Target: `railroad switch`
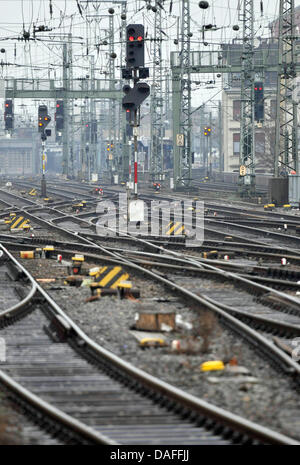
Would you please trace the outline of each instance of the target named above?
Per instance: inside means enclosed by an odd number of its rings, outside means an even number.
[[[71,334],[73,330],[71,326],[67,320],[60,315],[55,315],[52,319],[50,325],[48,326],[44,325],[44,327],[43,327],[45,331],[50,337],[54,342],[65,342],[67,339]]]

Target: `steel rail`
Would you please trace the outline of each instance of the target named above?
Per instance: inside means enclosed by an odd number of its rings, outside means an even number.
[[[57,314],[62,316],[69,324],[78,336],[96,353],[108,360],[121,369],[142,383],[168,397],[173,399],[191,410],[208,416],[228,427],[233,428],[243,434],[252,435],[257,440],[272,444],[300,445],[298,441],[242,418],[223,409],[212,405],[203,400],[196,397],[168,384],[137,368],[100,346],[87,336],[44,290],[38,283],[37,286],[38,291]],[[17,260],[0,244],[1,249],[29,276],[31,281],[33,279],[22,265],[18,264]],[[69,420],[73,423],[74,419],[67,416],[61,419],[68,423]],[[31,393],[27,393],[33,402],[39,403],[39,398],[31,398]],[[0,379],[6,381],[1,372],[0,370]],[[50,412],[55,416],[57,408]],[[108,438],[101,436],[102,440],[106,440]],[[20,386],[21,392],[24,389]],[[188,290],[188,294],[193,295]],[[95,438],[99,435],[95,433]],[[80,421],[78,427],[81,427]]]

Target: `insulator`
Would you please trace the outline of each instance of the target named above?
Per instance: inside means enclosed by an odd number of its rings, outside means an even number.
[[[207,9],[209,7],[209,3],[206,1],[200,1],[199,4],[198,4],[201,9]]]

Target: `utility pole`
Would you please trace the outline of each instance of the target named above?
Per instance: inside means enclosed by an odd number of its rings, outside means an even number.
[[[289,170],[294,169],[298,173],[297,121],[297,107],[296,103],[292,101],[293,90],[294,90],[293,84],[296,74],[294,65],[295,61],[295,51],[294,47],[295,31],[294,17],[295,11],[294,4],[294,0],[280,0],[279,12],[278,47],[279,47],[278,62],[277,96],[276,117],[276,132],[274,177],[289,175]]]
[[[90,119],[89,123],[90,145],[90,155],[91,173],[97,173],[97,150],[96,152],[97,145],[96,138],[95,125],[97,128],[95,101],[94,99],[90,99]],[[95,88],[95,77],[94,56],[90,56],[91,64],[90,74],[91,80],[91,89],[94,90]]]
[[[246,192],[252,196],[255,192],[255,136],[254,113],[254,23],[254,0],[244,0],[242,20],[243,22],[243,45],[242,62],[241,85],[241,114],[240,137],[240,176],[239,181],[240,192],[243,196]]]
[[[175,188],[185,187],[189,186],[191,179],[191,139],[190,135],[191,125],[191,77],[190,54],[190,0],[182,0],[182,15],[181,38],[180,71],[180,131],[183,142],[183,146],[178,146],[174,147],[174,179]]]
[[[118,170],[120,177],[124,181],[128,180],[129,164],[129,149],[127,132],[126,127],[127,127],[126,114],[123,110],[121,103],[119,103],[119,123],[118,130],[119,128],[118,143],[119,150],[118,155]],[[120,40],[120,66],[123,62],[126,46],[126,14],[127,2],[123,1],[121,7],[121,17]],[[123,80],[121,74],[120,79],[120,88],[122,88]]]
[[[155,5],[156,11],[154,21],[154,35],[153,58],[153,74],[151,98],[151,176],[153,181],[157,181],[162,179],[163,169],[163,129],[164,125],[163,120],[163,103],[162,88],[163,84],[162,67],[162,9],[159,0],[155,0]]]
[[[74,174],[74,101],[75,100],[71,99],[70,104],[71,119],[70,132],[70,173],[73,178]],[[73,82],[73,66],[72,45],[72,33],[68,34],[68,56],[69,74],[69,78],[70,82]],[[66,98],[64,103],[65,105],[66,103]]]
[[[66,99],[66,94],[68,93],[69,89],[70,82],[69,77],[69,67],[68,56],[67,43],[63,43],[63,85],[65,96],[63,109],[64,107],[64,128],[62,136],[63,140],[63,150],[62,169],[62,174],[68,176],[69,172],[69,102],[67,97]]]
[[[208,138],[209,140],[209,176],[211,179],[212,173],[212,135],[211,132]],[[209,120],[209,125],[212,130],[212,112],[210,109]]]
[[[109,102],[110,113],[109,136],[109,144],[111,144],[110,149],[109,156],[110,160],[109,164],[110,168],[110,177],[116,169],[116,132],[116,103],[114,99],[110,99]],[[114,43],[114,15],[110,15],[109,18],[109,71],[110,89],[114,91],[115,85],[115,65],[113,56],[115,52]]]
[[[218,129],[219,135],[218,133],[219,151],[219,172],[223,172],[224,170],[224,165],[223,146],[223,133],[222,128],[223,130],[222,117],[222,104],[220,100],[218,103]]]

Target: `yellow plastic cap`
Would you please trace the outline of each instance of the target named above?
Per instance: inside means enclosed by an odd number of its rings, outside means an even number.
[[[147,337],[140,340],[140,344],[141,346],[148,345],[164,345],[165,342],[164,341],[162,338],[154,337]]]
[[[207,371],[222,370],[225,368],[224,364],[221,360],[217,360],[215,361],[208,361],[201,364],[201,371]]]

